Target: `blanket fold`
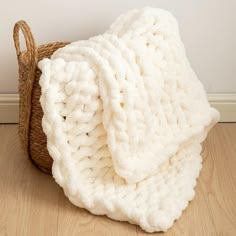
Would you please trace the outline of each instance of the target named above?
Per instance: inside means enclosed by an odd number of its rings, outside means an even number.
[[[167,230],[180,215],[194,195],[194,188],[201,166],[201,144],[211,127],[219,120],[219,113],[209,105],[203,86],[192,70],[186,57],[184,48],[179,35],[177,22],[170,13],[160,9],[145,8],[140,10],[133,10],[119,17],[105,33],[85,41],[74,42],[56,51],[51,58],[42,60],[38,65],[42,71],[40,82],[42,91],[41,102],[44,113],[42,124],[47,137],[48,150],[54,161],[53,166],[53,175],[58,184],[63,187],[65,193],[74,204],[87,209],[95,214],[105,214],[112,219],[125,220],[139,225],[148,232]]]

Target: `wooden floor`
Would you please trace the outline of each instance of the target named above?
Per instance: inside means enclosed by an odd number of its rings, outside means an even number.
[[[52,235],[84,235],[109,235],[132,236],[151,235],[145,233],[137,226],[122,222],[117,222],[109,219],[103,216],[95,216],[84,210],[76,207],[71,204],[64,195],[62,190],[54,181],[52,177],[41,172],[25,159],[19,145],[16,125],[0,125],[0,235],[28,235],[33,236],[41,235],[45,236]],[[204,144],[203,155],[203,168],[196,189],[196,196],[187,209],[183,213],[180,219],[175,222],[173,227],[166,233],[153,234],[153,235],[200,236],[214,235],[223,236],[236,236],[236,123],[219,124],[212,130]]]

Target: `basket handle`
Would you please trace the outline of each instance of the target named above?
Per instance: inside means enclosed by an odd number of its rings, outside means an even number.
[[[19,58],[22,52],[21,53],[19,37],[19,32],[22,31],[26,44],[27,51],[28,57],[30,64],[32,70],[34,70],[36,65],[37,65],[37,60],[38,58],[36,46],[34,38],[30,28],[26,22],[22,20],[20,20],[15,24],[13,33],[13,37],[16,50],[17,57]]]
[[[32,95],[33,87],[35,80],[36,67],[37,67],[38,54],[34,38],[30,29],[26,22],[21,20],[15,24],[13,32],[13,37],[17,55],[19,68],[19,81],[21,82],[19,85],[20,100],[19,103],[19,126],[18,130],[22,147],[27,157],[30,158],[29,145],[29,132],[31,112],[31,103],[32,103],[31,99]],[[22,31],[26,45],[26,52],[24,52],[24,57],[20,57],[23,53],[20,47],[19,35],[20,31]],[[21,69],[22,71],[22,64],[23,62],[27,68],[28,72],[29,73],[23,74],[24,78],[21,78],[22,74]],[[20,92],[20,87],[21,89],[22,92]]]

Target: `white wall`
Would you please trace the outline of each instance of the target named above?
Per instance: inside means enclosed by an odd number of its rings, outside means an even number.
[[[236,92],[236,25],[236,16],[235,12],[236,8],[236,0],[147,0],[121,0],[117,1],[107,0],[100,0],[96,1],[86,0],[41,0],[37,1],[29,0],[6,0],[8,1],[1,0],[0,11],[0,93],[16,93],[18,84],[17,77],[17,62],[12,37],[12,31],[14,24],[17,20],[23,19],[27,21],[31,27],[36,39],[37,44],[47,43],[52,41],[63,40],[73,41],[86,38],[103,32],[114,20],[118,15],[130,9],[149,5],[166,9],[171,11],[179,21],[182,38],[185,44],[189,59],[199,78],[205,85],[207,92]]]

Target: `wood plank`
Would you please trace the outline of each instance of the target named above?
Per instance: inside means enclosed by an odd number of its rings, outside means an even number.
[[[216,235],[216,232],[212,218],[208,209],[206,199],[205,201],[201,186],[198,180],[198,183],[195,189],[196,193],[195,197],[189,204],[189,205],[180,218],[174,223],[173,227],[166,232],[164,233],[160,233],[152,234],[152,235],[165,236],[200,236],[198,235],[209,236]],[[139,229],[137,230],[138,236],[145,236],[150,235]]]
[[[63,191],[54,181],[52,177],[41,172],[32,165],[29,161],[25,159],[19,145],[17,134],[17,125],[0,125],[0,208],[1,212],[0,217],[0,235],[90,235],[112,235],[116,236],[121,235],[136,235],[136,226],[126,223],[116,222],[103,216],[94,216],[86,211],[72,205],[64,195]]]
[[[227,235],[236,235],[236,124],[218,124],[211,132],[204,145],[204,151],[203,153],[204,161],[202,173],[200,177],[200,183],[203,189],[203,193],[210,211],[218,235],[222,236]]]
[[[149,235],[136,226],[123,222],[117,222],[109,219],[103,216],[94,216],[87,211],[79,208],[72,205],[64,195],[63,191],[54,181],[52,177],[41,172],[28,161],[24,157],[19,144],[16,125],[0,125],[0,235],[88,235]],[[180,219],[175,222],[173,227],[165,233],[157,233],[151,235],[204,235],[217,235],[221,236],[228,235],[236,235],[236,142],[236,124],[218,124],[212,131],[204,144],[203,157],[203,168],[196,189],[196,196],[189,206],[183,213]]]

